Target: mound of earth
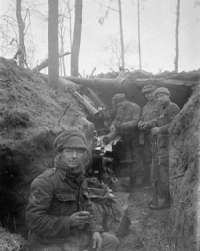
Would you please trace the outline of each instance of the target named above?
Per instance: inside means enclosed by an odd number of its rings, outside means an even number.
[[[170,213],[170,221],[169,228],[171,232],[170,236],[176,247],[179,251],[199,250],[200,233],[199,228],[199,214],[200,210],[199,201],[199,171],[200,129],[200,86],[198,85],[195,89],[192,95],[179,114],[171,126],[170,131],[170,138],[171,142],[170,151],[170,185],[172,201],[172,207]]]
[[[0,58],[0,137],[0,195],[1,199],[0,208],[0,220],[3,226],[12,230],[19,229],[24,235],[27,231],[24,228],[24,206],[27,200],[30,182],[39,174],[48,168],[53,166],[53,159],[55,155],[52,145],[55,138],[63,129],[74,128],[78,128],[84,131],[90,143],[93,135],[93,126],[86,118],[85,112],[71,95],[68,91],[68,87],[78,89],[78,85],[66,80],[60,80],[60,90],[57,92],[48,87],[48,80],[47,76],[19,67],[11,60],[7,60],[4,58]]]

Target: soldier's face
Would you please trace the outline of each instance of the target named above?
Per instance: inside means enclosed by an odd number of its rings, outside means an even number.
[[[85,156],[85,151],[84,149],[74,148],[65,148],[60,154],[60,156],[62,160],[66,165],[65,164],[65,169],[66,171],[70,171],[74,173],[78,173],[82,171],[83,167],[82,163]]]
[[[153,100],[155,98],[154,93],[155,92],[146,92],[145,95],[146,99],[149,101]]]
[[[117,107],[119,107],[123,108],[125,105],[125,101],[119,101],[121,102],[117,102]]]
[[[159,103],[162,105],[168,102],[169,102],[169,96],[165,94],[159,93],[161,94],[157,94],[156,97],[158,101],[159,99]]]

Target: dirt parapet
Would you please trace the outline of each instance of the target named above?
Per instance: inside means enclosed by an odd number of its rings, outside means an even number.
[[[199,187],[198,183],[199,169],[199,137],[200,129],[199,131],[200,121],[200,86],[197,86],[194,91],[193,94],[183,108],[171,126],[170,131],[170,178],[170,187],[172,198],[172,207],[170,213],[170,223],[171,237],[176,246],[177,251],[199,250],[198,243],[199,236],[198,207],[198,200],[199,198],[198,193]]]
[[[0,220],[3,226],[14,231],[22,226],[22,232],[26,234],[26,229],[24,229],[24,209],[26,204],[30,182],[38,175],[48,168],[53,167],[53,161],[55,154],[53,147],[53,142],[56,136],[65,129],[72,128],[78,128],[84,132],[89,142],[92,142],[93,126],[86,118],[84,110],[67,90],[68,87],[78,89],[77,85],[67,80],[60,80],[60,90],[57,92],[48,87],[48,80],[47,76],[19,67],[11,60],[7,60],[4,58],[0,58],[0,163],[0,189],[1,193],[0,214]],[[66,106],[68,108],[65,114]]]

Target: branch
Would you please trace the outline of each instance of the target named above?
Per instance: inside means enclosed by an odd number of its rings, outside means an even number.
[[[181,174],[174,176],[170,177],[169,180],[178,179],[176,178],[183,177],[185,173],[181,173]]]
[[[24,18],[23,22],[24,20],[24,24],[26,19],[28,12],[30,16],[29,9],[27,7],[26,12]]]
[[[34,71],[40,71],[48,66],[48,58],[45,60],[39,65],[32,69]],[[71,52],[64,52],[66,53],[62,53],[58,56],[60,57],[58,58],[63,57],[67,55],[71,54]]]

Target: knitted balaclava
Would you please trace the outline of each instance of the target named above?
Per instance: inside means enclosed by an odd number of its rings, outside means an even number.
[[[84,135],[81,131],[73,129],[62,132],[57,138],[56,138],[54,142],[54,147],[58,150],[56,151],[60,152],[65,148],[76,148],[88,150],[87,143],[86,139]]]
[[[60,169],[65,170],[67,175],[72,176],[74,176],[78,181],[78,182],[82,180],[83,179],[83,175],[85,171],[85,163],[84,159],[82,163],[79,164],[82,166],[81,170],[79,167],[80,173],[77,173],[77,171],[66,171],[65,169],[66,164],[63,162],[60,153],[61,153],[63,149],[67,148],[80,149],[86,150],[86,154],[88,154],[88,150],[87,141],[84,135],[81,131],[73,129],[62,132],[54,141],[54,146],[56,149],[58,153],[58,154],[55,159],[55,167]]]

